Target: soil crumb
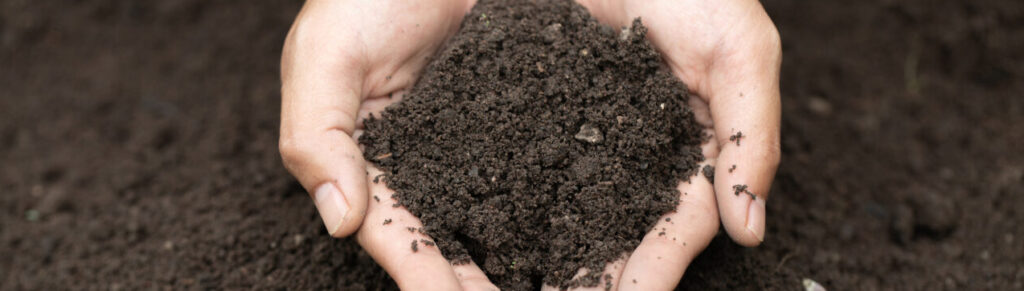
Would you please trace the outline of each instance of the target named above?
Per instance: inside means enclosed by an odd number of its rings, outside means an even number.
[[[738,131],[737,133],[729,137],[729,140],[735,142],[737,146],[740,146],[740,141],[744,136],[742,132],[743,131]]]
[[[542,282],[565,288],[579,286],[598,287],[604,265],[632,251],[661,215],[675,209],[680,194],[674,187],[698,171],[697,163],[703,160],[699,146],[705,138],[687,103],[689,96],[685,85],[671,74],[646,38],[646,30],[637,19],[626,32],[599,24],[582,7],[570,1],[480,1],[463,21],[462,29],[436,57],[404,100],[365,122],[366,130],[359,141],[366,146],[365,157],[384,171],[395,199],[423,221],[425,231],[454,264],[475,261],[500,288],[511,290],[538,289]],[[580,268],[596,270],[573,280]]]
[[[748,186],[744,184],[736,184],[738,185],[733,185],[734,195],[738,196],[739,194],[744,193],[748,193]]]
[[[706,179],[712,184],[714,184],[714,167],[710,165],[705,165],[702,170],[702,172]]]

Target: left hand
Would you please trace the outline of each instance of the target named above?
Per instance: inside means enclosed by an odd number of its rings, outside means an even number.
[[[648,37],[663,56],[671,71],[684,82],[696,97],[689,100],[698,120],[712,137],[703,147],[705,161],[698,167],[715,166],[715,184],[711,183],[700,173],[678,186],[681,197],[677,210],[662,217],[629,258],[608,265],[604,272],[612,275],[613,290],[671,290],[677,285],[688,265],[709,243],[718,231],[719,217],[730,237],[739,244],[750,247],[757,246],[765,239],[765,203],[780,157],[779,137],[781,112],[779,81],[781,58],[781,44],[778,31],[758,0],[577,0],[600,20],[615,27],[629,26],[638,16],[648,29]],[[738,194],[733,185],[747,185],[746,192]],[[740,132],[743,136],[737,141],[729,138]],[[601,282],[594,290],[604,290],[605,282]]]

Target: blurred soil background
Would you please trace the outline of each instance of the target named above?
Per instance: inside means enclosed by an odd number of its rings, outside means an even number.
[[[100,0],[54,1],[0,0],[0,288],[4,290],[118,289],[303,289],[378,290],[395,288],[384,273],[353,242],[328,238],[308,196],[283,168],[277,151],[280,88],[278,65],[283,38],[303,1],[242,1],[238,0],[122,1]],[[783,158],[769,202],[769,230],[763,247],[745,250],[721,234],[690,268],[679,290],[800,290],[805,277],[834,290],[1018,290],[1024,288],[1024,102],[1024,1],[826,1],[764,0],[764,5],[781,31],[785,50],[782,74],[783,116]]]

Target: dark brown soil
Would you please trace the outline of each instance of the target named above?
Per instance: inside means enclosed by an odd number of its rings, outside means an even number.
[[[645,39],[646,31],[637,21],[630,31],[600,25],[583,7],[567,0],[547,1],[480,1],[463,21],[462,29],[426,70],[419,82],[402,101],[383,112],[380,119],[366,121],[361,141],[365,146],[365,157],[388,174],[384,180],[402,205],[419,217],[444,254],[455,263],[476,262],[500,288],[510,290],[538,289],[541,281],[556,286],[597,286],[605,265],[630,253],[661,215],[675,209],[678,202],[677,184],[695,173],[704,136],[687,105],[687,88],[662,65],[661,57]],[[576,280],[571,280],[581,267],[592,271]]]
[[[282,168],[277,150],[279,99],[278,61],[283,38],[302,1],[136,1],[86,0],[78,1],[0,1],[0,288],[6,290],[119,289],[290,289],[393,290],[395,285],[351,241],[328,238],[309,197]],[[780,29],[784,44],[782,75],[783,117],[783,160],[768,202],[768,230],[764,246],[746,250],[720,235],[687,271],[679,290],[802,290],[801,279],[810,278],[833,290],[1019,290],[1024,288],[1024,210],[1024,130],[1024,81],[1024,1],[881,0],[845,1],[763,0],[764,5]]]

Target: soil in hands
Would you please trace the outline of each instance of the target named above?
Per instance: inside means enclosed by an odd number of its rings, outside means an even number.
[[[509,3],[482,0],[466,17],[460,31],[436,57],[404,100],[384,111],[379,118],[369,120],[360,141],[366,146],[365,157],[388,174],[382,180],[395,190],[398,202],[424,221],[426,231],[454,264],[474,261],[503,289],[517,290],[536,289],[543,283],[562,287],[598,285],[602,267],[632,251],[657,219],[677,206],[679,195],[675,185],[697,173],[697,163],[703,159],[698,146],[705,138],[687,105],[687,88],[669,72],[645,36],[646,29],[636,20],[630,28],[613,28],[599,24],[584,8],[570,1],[525,1]],[[594,271],[574,278],[580,268]]]

